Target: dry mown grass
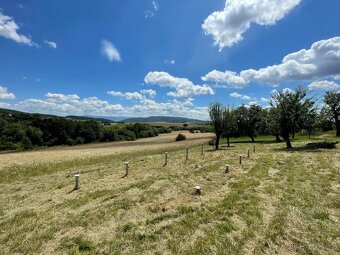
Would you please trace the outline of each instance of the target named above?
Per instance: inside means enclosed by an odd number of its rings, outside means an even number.
[[[290,151],[278,150],[283,144],[257,144],[256,153],[245,159],[242,167],[238,163],[238,155],[245,155],[250,144],[242,143],[217,151],[208,151],[201,157],[199,144],[209,138],[203,138],[179,143],[150,145],[138,147],[121,146],[100,148],[80,148],[47,150],[19,154],[26,163],[19,165],[15,162],[9,162],[0,171],[0,254],[338,254],[340,250],[340,204],[339,149],[329,150]],[[80,190],[71,192],[74,183],[73,172],[81,171]],[[130,175],[123,178],[125,160],[130,160]],[[193,195],[195,185],[202,186],[202,196]],[[169,164],[163,168],[165,150],[169,151]],[[185,146],[191,146],[189,160],[185,161]],[[224,164],[231,165],[230,173],[224,174]],[[16,154],[3,154],[11,159],[16,159]],[[43,153],[40,157],[33,153]],[[212,149],[207,144],[205,149]]]

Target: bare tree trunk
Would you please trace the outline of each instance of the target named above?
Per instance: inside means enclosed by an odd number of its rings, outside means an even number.
[[[336,126],[336,136],[340,136],[340,122],[339,118],[338,120],[339,116],[336,116],[337,118],[335,122]]]
[[[276,139],[276,142],[279,143],[281,142],[280,136],[279,135],[275,135]]]
[[[286,140],[285,138],[286,146],[288,149],[292,148],[292,146],[289,138],[287,139]]]
[[[288,149],[292,148],[291,142],[289,137],[289,133],[284,133],[282,134],[281,135],[284,140],[285,140],[286,144],[286,148]]]
[[[227,146],[230,147],[230,144],[229,137],[227,137]]]
[[[251,138],[253,144],[255,141],[255,140],[253,136],[249,137]]]
[[[220,135],[216,135],[215,148],[217,151],[219,148]]]

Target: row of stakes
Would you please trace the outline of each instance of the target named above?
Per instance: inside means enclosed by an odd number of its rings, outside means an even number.
[[[74,190],[78,190],[80,188],[79,181],[80,175],[79,173],[74,175],[75,179],[75,185]],[[125,164],[125,173],[124,177],[128,176],[129,168],[129,162],[127,161],[123,164]],[[200,195],[201,195],[201,187],[199,186],[195,186],[195,194]],[[167,165],[168,163],[168,152],[165,152],[165,163],[163,166],[163,167]],[[186,160],[190,159],[189,158],[189,149],[187,146],[186,151]],[[225,173],[228,173],[229,171],[230,166],[226,164],[225,167]],[[204,146],[202,143],[201,148],[201,156],[205,155],[204,154],[204,150],[203,146]],[[242,155],[239,155],[239,163],[241,166],[243,157]],[[250,158],[250,149],[248,149],[247,153],[247,157]],[[255,144],[253,147],[253,153],[255,153]]]

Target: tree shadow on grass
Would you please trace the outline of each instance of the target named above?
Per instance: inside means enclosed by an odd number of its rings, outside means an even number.
[[[277,144],[282,143],[285,141],[277,142],[274,140],[255,140],[254,142],[250,141],[232,141],[231,144],[241,144],[245,143],[254,144],[275,144],[273,143]]]
[[[323,149],[327,149],[329,150],[336,149],[336,144],[338,144],[338,142],[315,142],[313,143],[309,143],[303,146],[296,147],[290,148],[276,148],[272,150],[276,151],[295,152],[301,152],[299,151],[306,152],[320,152],[322,148]]]

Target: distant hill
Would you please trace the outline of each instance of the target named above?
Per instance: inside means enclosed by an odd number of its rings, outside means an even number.
[[[73,120],[88,121],[92,120],[92,121],[109,122],[115,122],[109,119],[98,117],[81,116],[69,115],[70,116],[66,116],[66,118],[73,119]]]
[[[31,116],[38,115],[42,117],[43,118],[62,117],[63,117],[74,120],[86,121],[90,121],[109,122],[113,122],[112,120],[104,118],[98,117],[79,116],[71,115],[64,117],[66,116],[58,116],[49,114],[31,113],[24,112],[8,109],[0,108],[0,114],[10,114],[19,116],[23,117],[27,116]]]
[[[131,122],[129,123],[141,122],[159,122],[178,123],[185,123],[190,122],[192,123],[203,124],[207,122],[205,121],[194,119],[180,117],[162,116],[149,116],[151,117],[139,118],[128,118],[121,121],[126,122]]]
[[[113,121],[116,122],[118,122],[128,118],[128,117],[123,116],[119,117],[109,116],[102,116],[98,117],[100,116],[85,115],[84,117],[96,118],[100,118]]]

